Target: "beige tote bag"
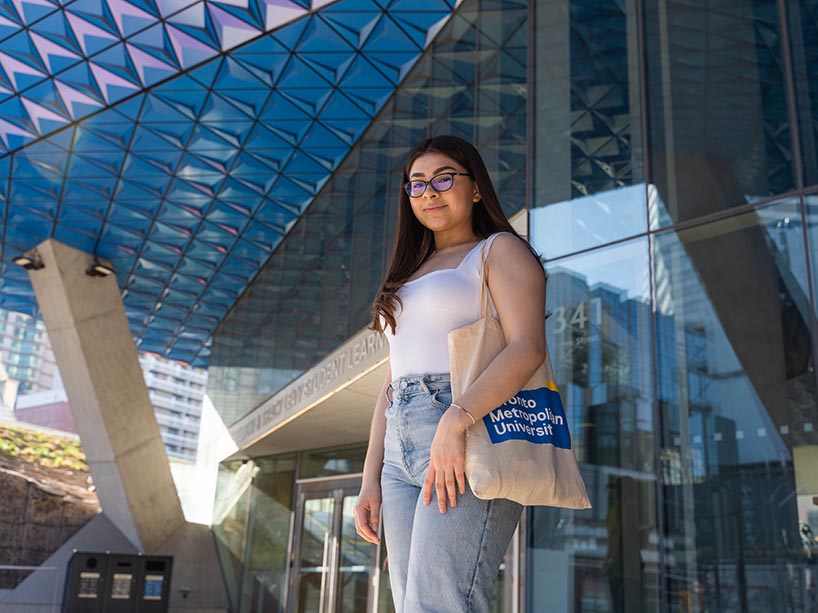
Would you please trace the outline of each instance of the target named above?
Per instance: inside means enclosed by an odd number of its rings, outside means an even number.
[[[483,499],[506,498],[525,505],[539,505],[587,510],[591,505],[571,445],[568,425],[546,347],[545,360],[521,391],[468,429],[465,466],[466,477],[476,497]],[[453,330],[448,336],[453,401],[457,401],[506,345],[501,323],[492,317],[489,310],[489,292],[485,278],[485,264],[491,240],[487,240],[481,252],[480,268],[481,296],[480,319],[472,324]]]

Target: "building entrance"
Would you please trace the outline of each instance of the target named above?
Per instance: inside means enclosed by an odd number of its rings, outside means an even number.
[[[386,547],[369,544],[356,533],[353,511],[361,483],[360,475],[300,480],[296,483],[296,507],[290,559],[288,611],[299,613],[394,613],[389,583]],[[496,586],[496,597],[491,608],[491,613],[512,613],[520,610],[518,595],[520,531],[513,538],[500,569]]]
[[[297,483],[296,498],[297,502],[290,570],[290,599],[288,610],[300,613],[367,613],[378,610],[376,606],[379,574],[379,547],[365,541],[356,533],[353,512],[360,486],[360,477],[351,478],[312,480]]]

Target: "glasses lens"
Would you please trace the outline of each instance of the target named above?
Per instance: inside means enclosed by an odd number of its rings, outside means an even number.
[[[408,192],[411,197],[417,197],[421,196],[424,192],[427,184],[423,181],[412,181],[407,184],[408,186]]]
[[[452,174],[441,174],[434,177],[433,178],[430,183],[435,190],[439,192],[443,192],[448,190],[452,187],[454,178]]]

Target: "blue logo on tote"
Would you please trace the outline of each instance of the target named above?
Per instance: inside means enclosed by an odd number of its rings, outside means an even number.
[[[546,387],[533,390],[523,390],[487,415],[483,419],[491,441],[495,444],[510,440],[522,440],[538,444],[551,444],[558,448],[571,449],[570,437],[564,411],[559,392]]]

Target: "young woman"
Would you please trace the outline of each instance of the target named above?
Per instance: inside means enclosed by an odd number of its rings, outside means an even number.
[[[480,500],[473,495],[464,477],[465,430],[520,390],[544,359],[545,274],[533,249],[517,235],[504,215],[480,153],[469,143],[454,136],[441,136],[422,141],[411,153],[404,170],[395,241],[388,273],[373,306],[373,328],[387,334],[390,345],[390,363],[374,413],[361,490],[354,513],[358,534],[369,542],[378,543],[378,522],[382,510],[392,592],[397,613],[488,611],[499,566],[519,519],[522,506],[506,499]],[[486,273],[494,315],[502,324],[508,344],[456,404],[452,404],[447,333],[479,319],[479,257],[485,242],[488,250]]]

